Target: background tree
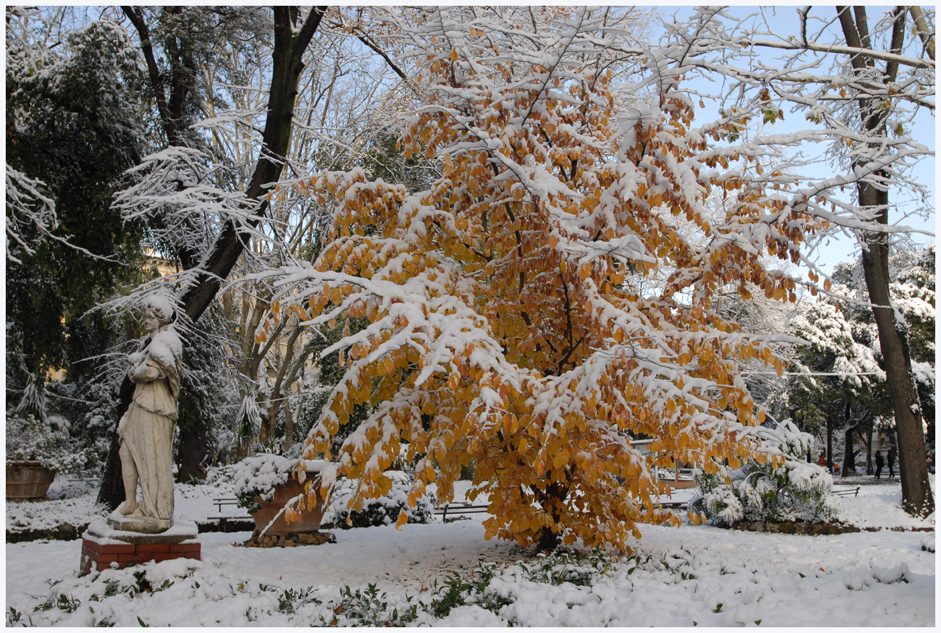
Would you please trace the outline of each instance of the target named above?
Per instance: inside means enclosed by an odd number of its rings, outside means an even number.
[[[183,278],[178,312],[185,319],[196,321],[208,307],[236,263],[258,222],[268,209],[268,191],[280,179],[291,134],[296,91],[304,65],[304,55],[324,13],[324,8],[301,10],[295,7],[276,7],[273,11],[273,40],[271,72],[267,87],[269,98],[257,156],[257,160],[248,187],[234,196],[222,196],[222,203],[212,208],[220,219],[212,238],[204,241],[204,250],[198,255],[190,251],[192,234],[186,230],[177,253],[182,265],[192,264]],[[176,149],[186,140],[182,131],[196,76],[197,60],[194,44],[214,41],[218,34],[201,28],[198,18],[207,16],[203,9],[171,8],[155,16],[144,9],[128,7],[123,11],[138,32],[140,52],[147,66],[151,89],[169,147],[189,173],[199,173],[198,157],[191,148]],[[114,443],[99,493],[99,501],[113,509],[124,495]],[[176,192],[182,196],[182,227],[193,216],[191,202],[216,195],[219,188],[207,189],[203,182],[182,179]],[[153,18],[166,28],[166,60],[171,66],[169,73],[161,72],[154,49]],[[126,379],[122,386],[119,414],[129,406],[132,391]],[[157,196],[165,192],[170,179],[155,178]],[[159,158],[154,161],[159,172]],[[145,206],[151,202],[144,197]]]
[[[827,464],[835,464],[833,436],[835,431],[842,431],[844,438],[842,473],[845,478],[855,471],[854,434],[859,434],[864,446],[871,446],[874,417],[887,413],[883,404],[885,395],[878,386],[886,378],[871,349],[855,340],[852,323],[845,313],[846,306],[833,300],[808,305],[791,323],[794,333],[808,342],[808,346],[800,346],[795,350],[798,361],[790,367],[798,374],[791,379],[783,406],[787,413],[796,418],[806,430],[821,431],[825,440]]]
[[[810,346],[795,346],[792,351],[794,362],[791,368],[797,374],[790,377],[787,387],[774,404],[782,415],[792,417],[807,430],[821,434],[826,440],[828,462],[842,452],[842,470],[844,477],[854,472],[855,436],[863,446],[870,475],[874,435],[888,428],[891,442],[895,444],[891,405],[876,325],[870,308],[861,262],[837,265],[832,277],[839,283],[833,287],[833,294],[813,303],[806,299],[798,303],[798,313],[787,325],[790,331],[809,342]],[[932,438],[934,406],[934,301],[933,280],[934,246],[920,248],[898,244],[890,261],[892,299],[909,328],[913,361],[927,438]],[[844,446],[840,451],[833,446],[832,433],[843,432]]]
[[[889,260],[890,256],[888,236],[882,232],[864,232],[862,236],[864,244],[862,260],[868,292],[879,334],[879,340],[887,375],[887,381],[893,404],[899,451],[899,475],[903,492],[903,504],[911,514],[926,516],[934,511],[934,502],[928,479],[922,419],[908,338],[908,325],[896,318],[890,291]],[[874,137],[852,160],[853,168],[872,169],[873,160],[883,153],[878,139],[888,137],[889,119],[895,113],[883,106],[886,99],[870,90],[861,91],[856,89],[861,129]],[[870,178],[857,182],[857,200],[863,210],[872,213],[880,224],[888,225],[890,202],[887,181],[893,176],[889,170],[876,168]],[[891,86],[898,81],[899,61],[887,61],[883,67],[877,67],[874,57],[855,54],[850,59],[856,79],[881,84],[879,92],[890,95]],[[843,8],[836,9],[847,45],[859,49],[873,49],[865,7]],[[887,23],[891,24],[890,52],[897,55],[902,51],[906,29],[906,7],[896,7]]]
[[[740,125],[754,118],[773,122],[783,117],[785,107],[806,119],[809,127],[795,132],[751,139],[763,147],[769,174],[781,169],[801,178],[806,213],[856,236],[861,245],[866,282],[884,356],[899,438],[900,468],[904,505],[910,513],[925,516],[935,506],[927,479],[921,418],[905,324],[895,319],[889,287],[889,234],[913,230],[889,224],[890,190],[904,191],[916,197],[927,214],[931,207],[929,191],[912,177],[912,166],[933,152],[910,135],[911,123],[922,110],[934,111],[935,69],[931,34],[924,32],[934,15],[896,6],[871,25],[864,7],[838,7],[831,10],[798,9],[800,32],[785,35],[772,15],[738,19],[715,7],[698,12],[687,23],[666,26],[686,48],[676,71],[724,78],[721,95],[708,95],[724,102],[723,117]],[[799,173],[809,162],[794,157],[793,146],[825,144],[826,150],[818,150],[833,177],[822,178],[811,172]],[[805,259],[815,283],[820,272],[809,259]],[[788,50],[777,59],[768,59],[767,50]],[[904,38],[909,26],[921,37],[917,40]],[[851,202],[841,192],[848,188],[855,192]]]
[[[123,223],[120,215],[109,204],[121,173],[137,161],[141,119],[136,108],[137,68],[127,53],[129,41],[117,25],[105,20],[68,34],[55,50],[33,40],[42,17],[8,7],[7,77],[7,263],[6,292],[9,327],[7,336],[8,402],[18,402],[28,382],[41,394],[48,369],[65,367],[82,356],[67,356],[67,330],[75,320],[115,290],[118,285],[135,279],[140,262],[139,225]]]

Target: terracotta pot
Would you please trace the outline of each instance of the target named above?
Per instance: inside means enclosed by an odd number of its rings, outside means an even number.
[[[45,497],[50,486],[54,480],[56,471],[46,467],[38,462],[13,462],[6,465],[6,498],[14,500],[40,498]]]
[[[262,508],[253,514],[257,532],[261,532],[281,510],[286,503],[296,496],[303,493],[308,482],[317,490],[316,496],[317,504],[313,509],[301,509],[299,521],[287,521],[283,512],[265,533],[267,535],[285,535],[289,533],[306,533],[318,530],[325,510],[325,504],[319,491],[320,477],[319,472],[307,472],[304,485],[292,477],[285,483],[276,488],[273,497],[273,502],[267,502],[257,498],[256,501]]]

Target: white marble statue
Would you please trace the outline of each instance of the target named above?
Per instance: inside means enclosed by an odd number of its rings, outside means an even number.
[[[121,461],[126,500],[109,521],[114,528],[134,532],[157,533],[165,531],[173,525],[174,501],[172,466],[172,444],[177,417],[177,403],[182,365],[182,344],[171,323],[173,309],[169,302],[159,296],[145,300],[143,324],[149,335],[140,351],[129,356],[128,378],[136,384],[132,403],[118,425]],[[140,500],[137,499],[138,481],[142,492]]]

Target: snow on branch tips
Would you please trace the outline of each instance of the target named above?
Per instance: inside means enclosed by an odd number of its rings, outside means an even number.
[[[24,252],[28,255],[34,253],[36,244],[51,235],[51,231],[58,227],[54,201],[40,192],[44,184],[6,165],[6,215],[7,257],[16,263],[20,263],[16,253]]]
[[[248,199],[242,191],[226,191],[217,187],[209,157],[201,151],[181,146],[170,146],[165,149],[145,157],[141,164],[128,171],[127,176],[133,182],[116,196],[115,204],[126,221],[144,219],[148,221],[150,243],[155,250],[166,249],[179,257],[187,269],[196,266],[205,255],[226,221],[232,221],[242,231],[250,231],[254,237],[264,240],[266,236],[253,229],[252,215],[257,203]]]

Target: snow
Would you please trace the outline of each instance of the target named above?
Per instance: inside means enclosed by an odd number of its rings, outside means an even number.
[[[93,539],[103,545],[121,544],[128,543],[120,537],[128,533],[111,528],[104,520],[96,518],[89,523],[89,528],[82,534],[83,538]],[[173,525],[162,533],[162,536],[179,538],[184,536],[187,542],[198,534],[197,525],[193,522],[180,519],[176,519]],[[124,517],[116,510],[111,516],[119,520]]]
[[[402,615],[411,605],[430,603],[452,571],[467,576],[478,564],[493,565],[493,578],[482,594],[436,619],[431,609],[418,607],[413,624],[473,627],[517,625],[539,626],[731,626],[761,622],[761,626],[933,626],[935,622],[935,562],[933,533],[885,530],[818,537],[733,531],[709,526],[645,526],[633,556],[600,555],[590,559],[564,561],[565,582],[547,582],[540,567],[545,560],[504,541],[485,541],[481,514],[450,523],[410,524],[399,531],[390,526],[335,531],[337,543],[320,546],[263,549],[237,547],[250,533],[202,533],[202,561],[176,560],[78,577],[81,541],[37,541],[7,545],[7,607],[21,614],[19,623],[50,626],[89,626],[102,621],[119,626],[160,625],[189,626],[269,626],[361,623],[353,595],[367,595],[371,583],[389,618],[393,607]],[[861,478],[836,481],[836,488],[862,484],[859,496],[838,499],[840,520],[871,528],[933,527],[933,523],[903,514],[899,482]],[[177,516],[197,521],[215,513],[210,499],[231,494],[232,485],[213,468],[211,485],[177,485]],[[23,507],[46,508],[59,519],[69,501],[77,522],[88,521],[93,513],[94,487],[56,484],[52,495],[75,494],[72,498],[7,504],[7,517],[24,516]],[[456,500],[464,500],[469,482],[456,482]],[[677,490],[671,500],[689,499],[695,490]],[[28,513],[36,522],[48,521],[43,510]],[[334,613],[342,600],[347,610]],[[145,580],[151,591],[140,591]]]
[[[163,294],[154,293],[149,295],[143,300],[142,305],[145,309],[150,308],[160,313],[162,320],[170,321],[175,311],[173,301]]]

